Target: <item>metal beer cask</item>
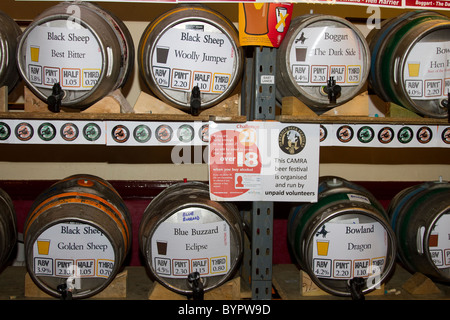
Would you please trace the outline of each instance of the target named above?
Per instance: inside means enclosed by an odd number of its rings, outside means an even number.
[[[443,181],[433,181],[416,185],[403,190],[392,199],[388,211],[393,229],[397,237],[398,255],[399,259],[410,272],[420,272],[436,281],[450,283],[450,241],[449,237],[450,231],[450,183]]]
[[[114,278],[120,269],[131,245],[131,223],[128,210],[120,196],[108,182],[98,177],[90,175],[73,175],[56,183],[43,192],[33,203],[24,225],[24,241],[26,265],[31,278],[39,288],[48,294],[57,297],[63,297],[70,293],[74,299],[90,297],[103,290]]]
[[[199,102],[201,109],[212,107],[230,95],[240,81],[243,69],[243,51],[239,44],[238,32],[234,25],[223,15],[205,6],[204,5],[180,5],[158,17],[148,25],[141,38],[138,51],[139,70],[142,78],[150,89],[157,97],[171,105],[185,111],[191,111],[191,101]],[[199,88],[199,95],[195,95],[195,88]]]
[[[7,86],[10,93],[16,86],[20,79],[17,68],[16,59],[16,54],[18,39],[22,32],[17,23],[11,18],[3,12],[0,11],[0,23],[2,27],[0,31],[0,87]]]
[[[16,245],[17,241],[17,221],[13,203],[10,197],[4,190],[0,189],[0,273],[7,264],[8,260]]]
[[[208,186],[199,182],[188,182],[176,184],[167,188],[154,198],[145,211],[139,229],[139,239],[140,249],[145,259],[146,266],[152,276],[165,287],[177,293],[189,296],[194,295],[194,289],[188,278],[193,272],[198,272],[205,292],[217,287],[224,283],[232,277],[239,265],[243,251],[243,232],[239,213],[234,205],[226,202],[216,202],[210,200]]]
[[[370,61],[370,54],[368,45],[362,33],[351,23],[345,19],[335,16],[316,14],[298,16],[291,20],[290,27],[277,51],[277,64],[276,68],[277,80],[277,99],[281,101],[282,96],[295,96],[318,114],[349,101],[363,90],[369,73]]]
[[[288,242],[295,261],[310,277],[317,286],[328,293],[339,296],[352,296],[357,293],[364,294],[375,289],[386,280],[394,265],[396,248],[395,241],[395,236],[390,226],[383,208],[375,198],[365,189],[344,179],[336,177],[321,177],[319,185],[319,195],[317,203],[306,203],[296,207],[291,211],[288,220]],[[364,279],[362,286],[358,289],[352,287],[351,282],[358,279]]]
[[[429,11],[413,11],[385,21],[379,30],[373,29],[369,34],[367,38],[371,52],[371,68],[368,82],[376,94],[386,102],[393,102],[421,115],[436,118],[445,118],[448,114],[448,91],[449,85],[445,75],[450,39],[450,19],[443,15]]]
[[[64,2],[49,8],[39,15],[35,19],[25,30],[18,45],[17,62],[20,72],[26,84],[35,95],[52,107],[59,102],[61,106],[77,109],[84,109],[103,98],[108,94],[124,85],[132,69],[134,62],[134,44],[128,29],[121,21],[110,13],[93,4],[85,2]],[[60,89],[55,85],[59,83]]]

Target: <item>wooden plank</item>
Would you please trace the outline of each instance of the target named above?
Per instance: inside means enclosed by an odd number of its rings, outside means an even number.
[[[180,109],[174,107],[144,92],[141,92],[133,108],[135,113],[169,115],[188,115],[188,113]],[[238,93],[226,99],[214,106],[200,111],[199,116],[214,116],[221,117],[240,116],[240,97]]]
[[[244,296],[246,298],[245,291],[243,296],[241,295],[241,281],[240,277],[235,277],[235,278],[225,283],[224,284],[209,291],[205,292],[204,296],[204,300],[239,300]],[[177,293],[168,289],[156,281],[154,285],[150,290],[148,298],[150,300],[188,300],[187,296]]]
[[[323,113],[321,116],[369,116],[369,96],[367,91],[356,96],[349,101],[341,105],[331,109],[328,111]]]
[[[386,116],[394,118],[422,118],[421,116],[414,112],[404,107],[398,105],[394,103],[390,103],[389,106]]]
[[[301,101],[297,98],[292,96],[287,96],[289,97],[283,97],[282,99],[282,103],[281,114],[284,116],[296,116],[300,118],[305,117],[314,118],[318,118],[318,115],[307,106]]]
[[[433,281],[421,273],[417,272],[404,283],[402,287],[404,289],[408,292],[415,295],[424,295],[437,294],[441,294],[442,292],[433,282]]]
[[[117,89],[89,107],[83,110],[61,107],[60,113],[88,113],[92,114],[113,113],[133,113],[133,108],[129,104],[123,95],[120,89]],[[24,90],[24,112],[29,113],[46,113],[53,114],[48,108],[48,105],[40,99],[29,89],[25,85]]]
[[[127,288],[127,278],[128,274],[127,269],[117,275],[107,287],[103,290],[91,298],[98,299],[126,298]],[[28,273],[26,273],[25,278],[25,297],[32,298],[54,298],[43,291],[35,284]]]
[[[6,86],[2,86],[4,87],[0,87],[0,112],[8,112],[8,87]]]

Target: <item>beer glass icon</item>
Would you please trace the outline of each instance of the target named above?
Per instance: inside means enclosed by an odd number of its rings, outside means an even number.
[[[409,76],[412,77],[418,77],[419,75],[420,66],[420,62],[408,62],[408,68]]]
[[[437,247],[438,245],[438,239],[439,237],[437,232],[433,231],[432,231],[429,237],[429,247]]]
[[[166,64],[169,52],[170,47],[166,47],[158,46],[160,47],[156,47],[156,55],[157,63]]]
[[[38,254],[41,255],[47,255],[49,254],[50,240],[40,239],[38,239],[37,242]]]
[[[267,34],[269,30],[268,27],[268,15],[269,3],[243,3],[245,19],[245,33],[253,35],[262,35]]]
[[[159,255],[166,255],[167,253],[167,241],[162,241],[158,240],[156,241],[157,247],[157,251]]]
[[[318,240],[316,241],[317,247],[317,254],[321,256],[327,256],[328,254],[329,244],[329,240]]]
[[[34,62],[39,62],[39,58],[40,48],[39,46],[30,46],[31,61]]]

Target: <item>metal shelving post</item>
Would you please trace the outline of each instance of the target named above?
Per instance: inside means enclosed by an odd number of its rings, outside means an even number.
[[[273,202],[263,201],[252,202],[251,209],[248,216],[250,229],[250,243],[248,251],[244,252],[244,266],[251,266],[248,276],[252,292],[252,300],[269,300],[272,296],[272,259],[273,237]],[[246,58],[246,66],[242,89],[242,103],[243,109],[248,120],[275,120],[275,67],[276,49],[267,47],[248,47],[253,50],[252,55]]]

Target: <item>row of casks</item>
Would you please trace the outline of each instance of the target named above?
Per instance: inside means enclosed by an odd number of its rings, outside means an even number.
[[[294,261],[325,291],[338,296],[352,296],[369,292],[377,288],[388,279],[394,268],[396,257],[412,272],[422,272],[437,281],[450,283],[450,184],[442,181],[425,183],[405,189],[394,197],[387,213],[370,192],[358,185],[338,177],[321,177],[319,187],[319,197],[317,203],[304,203],[293,207],[288,220],[288,241]],[[86,298],[100,292],[111,282],[122,267],[132,243],[132,227],[129,212],[119,194],[107,181],[92,175],[75,175],[59,181],[43,192],[33,203],[24,226],[25,258],[28,272],[35,283],[44,291],[53,296],[59,297],[70,293],[73,298]],[[184,182],[168,187],[152,200],[146,209],[139,226],[139,247],[150,275],[158,282],[175,292],[189,296],[194,294],[193,284],[190,280],[193,275],[199,275],[204,291],[218,287],[234,275],[239,267],[243,251],[243,224],[237,207],[231,203],[210,201],[207,185],[197,182]],[[0,219],[4,241],[0,242],[0,260],[4,266],[16,239],[15,221],[11,200],[3,193]],[[360,280],[360,286],[356,288],[349,284]]]
[[[316,14],[301,15],[291,20],[289,29],[277,52],[276,75],[275,83],[278,101],[285,96],[296,96],[318,114],[347,102],[366,89],[367,82],[383,100],[395,102],[424,116],[442,118],[448,116],[448,61],[450,20],[446,16],[428,11],[414,11],[383,22],[381,29],[374,29],[367,38],[349,21],[335,16]],[[18,44],[17,62],[20,73],[28,87],[42,100],[78,109],[86,108],[112,91],[124,85],[134,64],[134,45],[126,26],[111,13],[89,3],[62,3],[50,8],[38,16],[21,37]],[[182,5],[161,15],[149,24],[142,35],[137,53],[140,74],[153,93],[162,100],[178,108],[189,111],[194,100],[202,109],[213,106],[233,93],[242,76],[244,60],[243,48],[239,44],[239,35],[234,25],[220,13],[201,5]],[[11,41],[11,50],[17,45]]]

